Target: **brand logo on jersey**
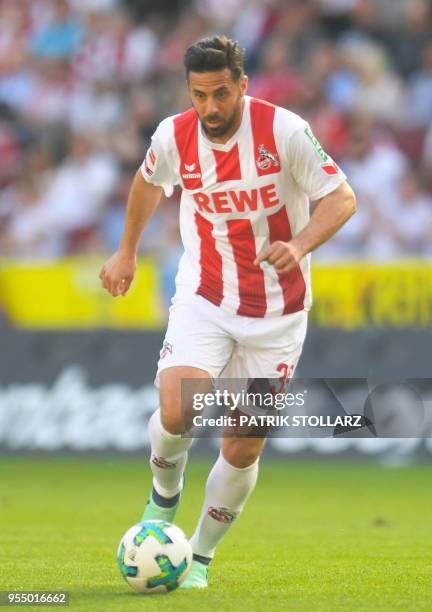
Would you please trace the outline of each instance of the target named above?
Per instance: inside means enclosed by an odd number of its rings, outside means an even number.
[[[214,192],[208,195],[202,192],[194,193],[193,197],[198,207],[198,210],[209,213],[229,213],[234,212],[247,213],[251,211],[255,211],[259,208],[267,209],[281,204],[277,193],[275,184],[269,184],[258,189],[234,191],[236,190]]]
[[[145,158],[144,163],[144,168],[147,175],[151,177],[154,173],[154,166],[156,162],[156,157],[151,147],[149,149]]]
[[[329,158],[329,157],[325,152],[323,148],[318,140],[314,135],[310,128],[306,127],[304,131],[305,135],[308,137],[312,144],[315,150],[323,162],[328,162]]]
[[[331,176],[336,175],[338,174],[339,170],[339,168],[335,162],[331,161],[327,163],[322,165],[321,167],[327,175]]]
[[[145,160],[144,164],[144,168],[147,175],[151,177],[154,173],[149,167],[146,160]]]
[[[184,163],[184,169],[187,171],[184,173],[182,173],[182,178],[185,179],[194,179],[201,178],[201,173],[199,172],[194,172],[196,168],[196,163],[188,164]]]
[[[258,148],[259,155],[256,161],[258,167],[263,170],[266,170],[272,166],[277,167],[279,166],[279,159],[277,154],[269,151],[261,144]]]

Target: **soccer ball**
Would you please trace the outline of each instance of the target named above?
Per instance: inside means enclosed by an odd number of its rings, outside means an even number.
[[[120,542],[117,553],[118,562],[121,574],[124,578],[135,591],[147,594],[168,592],[176,589],[184,581],[190,570],[192,562],[192,549],[182,530],[173,524],[160,520],[152,520],[133,525],[125,534]]]

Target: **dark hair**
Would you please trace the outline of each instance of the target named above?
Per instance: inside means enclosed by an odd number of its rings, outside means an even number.
[[[229,68],[234,81],[238,81],[244,75],[244,51],[240,46],[238,42],[230,39],[223,35],[200,39],[188,48],[184,56],[184,63],[187,79],[189,76],[189,72],[200,72],[217,71]]]

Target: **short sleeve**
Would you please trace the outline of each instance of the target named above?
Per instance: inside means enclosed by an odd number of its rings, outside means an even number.
[[[288,148],[289,163],[291,172],[300,188],[304,191],[311,200],[317,200],[327,195],[339,187],[348,178],[330,156],[325,152],[308,124],[305,121],[301,128],[296,130],[289,139]]]
[[[141,166],[141,171],[145,180],[153,185],[162,187],[167,198],[172,195],[174,186],[177,182],[176,175],[174,169],[174,164],[171,162],[163,144],[163,134],[164,130],[161,123],[152,137],[150,146],[146,154],[143,162]]]

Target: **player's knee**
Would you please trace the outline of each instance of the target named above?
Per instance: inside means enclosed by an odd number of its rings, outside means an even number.
[[[190,416],[190,410],[189,405],[184,405],[179,396],[161,392],[160,398],[161,421],[165,430],[173,434],[179,434],[185,432],[191,427],[192,423]]]
[[[259,456],[264,446],[264,440],[259,439],[245,438],[241,439],[231,438],[224,441],[222,451],[224,457],[228,463],[238,468],[246,468],[253,464]]]
[[[163,428],[168,432],[174,435],[183,433],[185,431],[185,427],[182,419],[179,418],[175,415],[168,414],[161,412],[161,420]]]
[[[198,391],[207,390],[211,383],[209,375],[193,368],[185,367],[174,367],[162,371],[160,377],[160,397],[161,419],[162,425],[169,433],[176,434],[182,433],[189,430],[192,426],[193,409],[193,399],[195,390],[195,386],[190,384],[182,385],[183,381],[192,381],[197,380],[197,387]]]
[[[175,434],[181,433],[184,431],[180,398],[180,395],[173,381],[166,377],[165,379],[161,379],[160,392],[160,404],[161,422],[164,429],[170,433]]]
[[[161,421],[163,428],[167,431],[172,434],[179,434],[185,432],[185,426],[183,416],[180,411],[176,406],[172,404],[167,406],[166,404],[164,405],[161,401]]]

